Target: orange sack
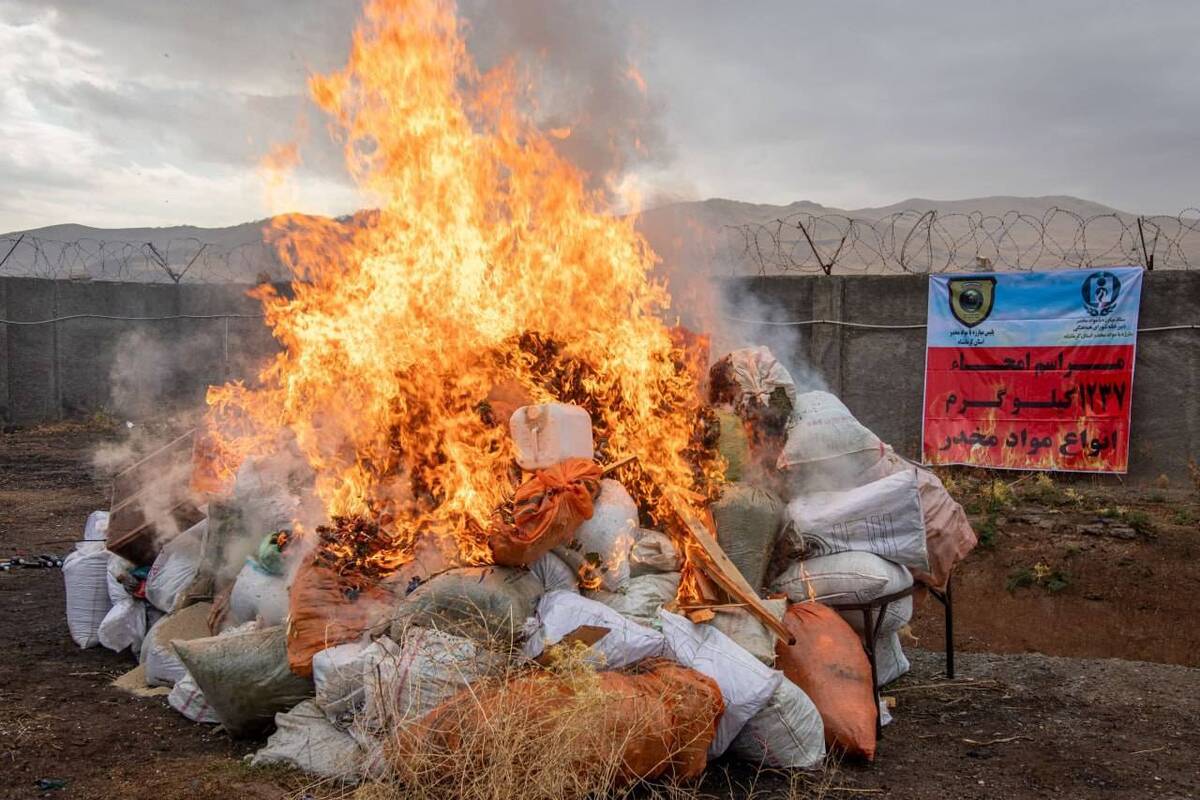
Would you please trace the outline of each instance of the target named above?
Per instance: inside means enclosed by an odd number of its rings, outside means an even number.
[[[594,501],[598,494],[601,468],[589,459],[571,458],[544,470],[539,470],[518,488],[514,498],[511,522],[496,515],[488,538],[495,563],[504,566],[528,566],[554,548],[569,541],[582,522],[593,517]]]
[[[873,694],[871,667],[859,636],[833,609],[818,603],[798,603],[790,606],[782,621],[795,640],[793,646],[781,641],[776,644],[777,667],[809,696],[823,718],[826,746],[839,748],[849,755],[873,759],[876,745],[876,720],[878,712]]]
[[[665,777],[682,780],[697,778],[706,768],[706,755],[725,707],[717,683],[705,675],[664,659],[649,659],[627,670],[594,672],[596,686],[584,686],[549,672],[532,672],[488,688],[473,687],[444,702],[419,721],[407,728],[393,756],[400,775],[412,769],[441,770],[436,763],[455,764],[452,770],[484,775],[500,744],[493,740],[512,734],[522,736],[532,761],[545,749],[571,752],[569,768],[579,775],[581,783],[598,789]]]
[[[355,590],[333,570],[307,562],[298,569],[289,592],[290,621],[287,636],[287,649],[289,666],[293,673],[302,677],[312,677],[312,657],[321,650],[357,639],[370,627],[387,619],[395,603],[393,595],[385,589],[374,587],[361,591]]]

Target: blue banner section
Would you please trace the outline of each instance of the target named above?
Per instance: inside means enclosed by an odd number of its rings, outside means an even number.
[[[1136,338],[1142,278],[1141,267],[1107,267],[1094,269],[1020,273],[987,273],[931,276],[928,313],[928,347],[1073,347],[1093,345],[1134,345]]]

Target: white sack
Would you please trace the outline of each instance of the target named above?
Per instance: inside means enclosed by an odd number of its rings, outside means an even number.
[[[98,640],[101,645],[115,652],[121,652],[128,648],[132,649],[135,653],[140,652],[141,646],[147,631],[146,607],[143,601],[131,597],[127,597],[116,602],[105,616],[98,629]]]
[[[823,724],[819,711],[801,688],[789,680],[783,680],[765,707],[747,722],[730,747],[731,752],[742,760],[775,768],[811,769],[821,765],[826,755]]]
[[[99,628],[111,608],[107,582],[108,554],[102,541],[85,541],[77,544],[75,549],[64,559],[62,569],[65,587],[65,598],[67,622],[71,637],[80,648],[94,647],[99,641]]]
[[[682,558],[669,536],[657,531],[642,531],[638,537],[630,552],[630,571],[631,577],[654,573],[671,572],[678,572],[682,565]]]
[[[789,536],[793,547],[811,557],[846,551],[870,552],[896,563],[923,570],[929,569],[924,518],[920,503],[915,470],[906,470],[863,486],[844,491],[816,492],[798,497],[788,504]]]
[[[680,572],[653,573],[631,578],[625,588],[617,592],[609,592],[601,590],[587,592],[586,596],[609,607],[625,617],[646,625],[655,623],[660,608],[671,601],[677,593],[680,580]]]
[[[168,613],[174,611],[178,597],[194,580],[200,565],[202,542],[207,526],[207,518],[179,534],[162,548],[151,567],[146,580],[146,599],[161,611]]]
[[[599,576],[601,589],[615,591],[626,585],[630,576],[630,551],[634,543],[634,535],[638,528],[638,506],[623,486],[615,480],[603,479],[600,483],[600,493],[594,504],[593,516],[579,526],[568,548],[582,555],[585,563],[589,564]]]
[[[497,673],[506,664],[504,659],[469,639],[431,629],[410,626],[402,632],[400,644],[385,637],[376,640],[364,655],[367,660],[364,670],[364,709],[360,718],[368,728],[379,730],[418,719],[471,683],[485,676]]]
[[[255,767],[270,764],[284,764],[318,776],[355,783],[360,777],[362,754],[357,742],[350,734],[336,728],[325,716],[312,700],[305,700],[290,710],[275,714],[275,732],[271,734],[266,745],[255,753],[250,763]]]
[[[324,649],[313,656],[312,669],[315,689],[314,700],[330,721],[337,722],[345,719],[362,703],[364,695],[364,653],[371,644],[368,640],[347,643]]]
[[[128,648],[138,653],[148,627],[145,602],[132,596],[118,578],[134,565],[116,554],[109,554],[106,575],[107,592],[112,605],[98,628],[98,638],[101,645],[118,653]]]
[[[720,757],[747,722],[765,707],[784,678],[783,673],[768,668],[721,632],[709,625],[695,625],[684,617],[660,609],[659,619],[671,657],[680,664],[696,670],[715,680],[719,687],[726,707],[718,723],[716,736],[708,751],[709,758]]]
[[[852,478],[877,463],[884,453],[884,446],[877,436],[859,422],[836,396],[824,391],[812,391],[798,395],[788,426],[786,442],[777,461],[777,467],[787,472],[788,482],[794,492],[835,489],[847,486]]]
[[[106,541],[109,518],[109,512],[98,510],[90,513],[85,523],[85,527],[83,539],[86,541]]]
[[[899,635],[896,631],[888,632],[881,631],[875,643],[876,654],[877,686],[884,687],[910,671],[910,663],[903,651]]]
[[[578,592],[578,576],[570,566],[553,552],[548,552],[530,566],[530,570],[541,582],[544,593],[561,590]]]
[[[578,406],[558,403],[524,406],[515,411],[509,422],[512,439],[515,446],[517,462],[522,469],[530,471],[547,468],[570,458],[581,458],[592,460],[594,456],[591,419],[587,411]]]
[[[629,620],[604,604],[585,598],[573,592],[557,591],[543,596],[538,605],[536,617],[537,625],[524,645],[524,654],[531,658],[537,658],[548,647],[558,643],[566,636],[582,626],[605,627],[609,632],[589,648],[588,661],[599,669],[619,669],[649,657],[660,656],[665,652],[665,639],[659,632]]]
[[[229,617],[234,625],[260,619],[265,627],[282,624],[289,612],[289,585],[286,577],[266,574],[253,559],[248,558],[236,579],[229,600]]]
[[[220,721],[215,712],[206,701],[202,692],[190,674],[185,671],[184,675],[176,682],[168,696],[168,704],[179,713],[194,722],[206,724],[216,724]]]
[[[912,585],[913,579],[908,569],[871,553],[847,551],[793,562],[771,583],[771,592],[786,594],[791,602],[805,602],[811,599],[829,605],[870,602],[878,597],[900,591]]]

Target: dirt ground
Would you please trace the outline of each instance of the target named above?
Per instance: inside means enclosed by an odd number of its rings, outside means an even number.
[[[959,569],[955,597],[960,649],[956,681],[943,680],[941,652],[912,649],[913,671],[885,691],[897,704],[873,765],[844,764],[803,781],[720,762],[712,767],[697,793],[713,797],[962,798],[1180,798],[1200,796],[1199,660],[1200,637],[1188,612],[1195,608],[1200,570],[1195,561],[1200,505],[1186,485],[1140,492],[1060,487],[1027,481],[1001,490],[988,481],[948,476],[987,541]],[[173,712],[161,697],[139,699],[110,686],[111,680],[133,666],[132,655],[77,649],[68,636],[63,611],[62,575],[58,569],[22,569],[0,574],[0,762],[6,766],[0,798],[296,798],[331,794],[295,772],[248,768],[240,760],[262,742],[235,742],[210,727],[192,724]],[[116,434],[103,427],[68,425],[0,434],[0,559],[21,554],[68,552],[89,510],[108,507],[107,486],[89,468],[89,451]],[[929,602],[914,625],[921,649],[941,646],[941,608]],[[38,780],[65,781],[63,788],[39,788]]]

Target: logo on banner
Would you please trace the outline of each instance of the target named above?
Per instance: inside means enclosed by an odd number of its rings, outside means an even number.
[[[948,281],[950,310],[955,318],[968,328],[974,327],[987,319],[993,307],[996,279],[992,277],[985,278],[956,278]]]
[[[1090,316],[1107,316],[1116,306],[1121,288],[1120,280],[1111,272],[1103,271],[1093,273],[1086,278],[1082,285],[1082,293],[1084,305]]]

